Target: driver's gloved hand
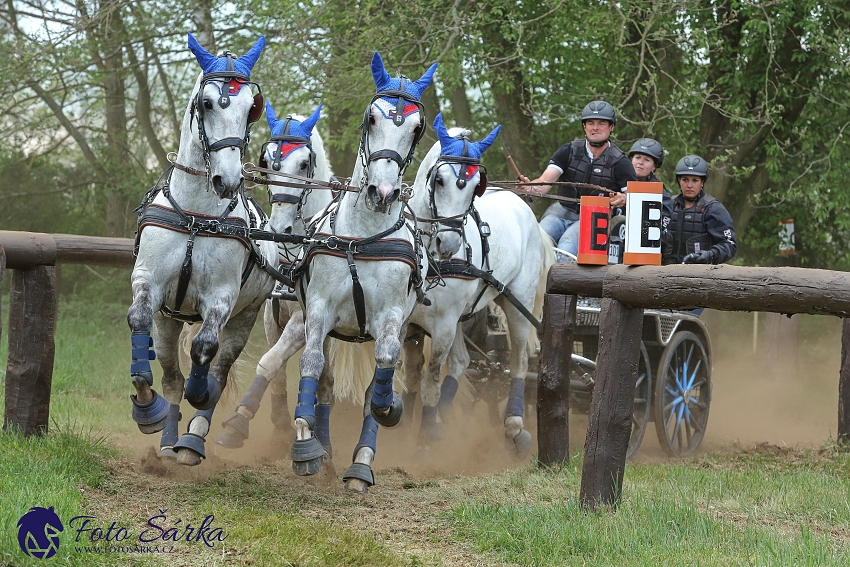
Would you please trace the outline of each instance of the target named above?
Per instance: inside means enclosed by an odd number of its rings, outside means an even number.
[[[713,254],[711,250],[708,251],[704,251],[697,253],[691,253],[684,257],[683,262],[685,264],[713,264]]]

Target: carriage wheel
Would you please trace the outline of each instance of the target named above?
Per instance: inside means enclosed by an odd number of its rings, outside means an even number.
[[[649,420],[651,408],[652,380],[651,364],[647,350],[642,342],[641,344],[639,366],[635,389],[632,419],[632,430],[627,451],[627,458],[631,458],[637,451],[643,439]]]
[[[670,456],[686,456],[694,453],[701,443],[707,426],[710,402],[710,383],[711,367],[703,342],[695,333],[684,331],[675,334],[662,354],[657,376],[655,406],[655,426],[661,448]]]

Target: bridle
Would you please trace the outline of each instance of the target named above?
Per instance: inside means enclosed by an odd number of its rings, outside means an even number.
[[[271,170],[280,171],[281,167],[281,161],[287,157],[283,155],[282,149],[285,144],[289,143],[307,147],[310,155],[306,178],[313,179],[316,165],[316,154],[312,147],[311,138],[296,136],[291,133],[291,123],[293,119],[293,115],[288,115],[285,120],[281,134],[271,136],[269,140],[263,144],[258,162],[260,168],[269,169],[266,157],[270,145],[276,143],[276,148],[271,154],[272,159]],[[268,184],[269,200],[270,205],[277,203],[297,204],[299,217],[303,203],[310,191],[309,185],[302,190],[299,196],[272,192]]]
[[[412,160],[416,147],[424,135],[426,127],[426,115],[424,106],[417,98],[405,91],[405,82],[410,80],[402,76],[399,90],[384,90],[376,92],[366,109],[359,129],[362,131],[360,145],[358,153],[363,167],[363,175],[360,181],[361,191],[367,175],[369,165],[374,161],[385,159],[396,162],[399,167],[398,179],[401,179]],[[406,157],[402,157],[397,151],[387,148],[371,152],[369,145],[369,139],[370,121],[372,105],[377,101],[386,97],[397,97],[395,114],[392,118],[394,126],[401,127],[405,122],[405,115],[404,110],[407,102],[413,104],[417,107],[419,115],[419,123],[415,130],[413,141]]]
[[[210,157],[212,153],[227,148],[238,148],[240,152],[240,161],[244,161],[244,155],[250,136],[251,126],[262,116],[264,99],[259,84],[251,80],[247,75],[235,71],[233,62],[234,56],[229,52],[225,51],[222,57],[227,57],[227,70],[209,73],[202,75],[200,86],[190,108],[190,126],[192,121],[197,116],[199,138],[202,146],[206,172],[210,184]],[[249,112],[243,137],[227,137],[211,143],[205,130],[204,119],[205,110],[212,110],[212,103],[204,99],[205,87],[211,84],[215,85],[219,91],[218,106],[222,109],[229,107],[231,94],[238,94],[244,85],[256,87],[256,93],[253,98],[253,104]],[[227,90],[223,91],[224,86]]]
[[[442,232],[455,232],[463,237],[464,233],[462,227],[468,214],[473,207],[474,198],[483,195],[487,187],[487,175],[486,168],[480,162],[480,158],[469,157],[469,140],[464,134],[460,138],[463,142],[463,149],[460,156],[440,155],[435,163],[429,170],[426,177],[429,188],[429,205],[432,216],[430,220],[444,226],[433,232],[432,237]],[[437,174],[437,169],[443,164],[458,165],[458,178],[455,183],[457,188],[463,190],[468,183],[467,170],[468,166],[477,166],[480,179],[468,208],[463,213],[448,217],[441,217],[438,211],[435,199]]]

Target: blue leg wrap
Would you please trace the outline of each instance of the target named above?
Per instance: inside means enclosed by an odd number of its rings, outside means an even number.
[[[386,369],[376,368],[375,373],[375,385],[371,401],[372,407],[379,408],[387,408],[391,406],[393,402],[393,384],[394,366]]]
[[[140,376],[146,380],[149,385],[153,385],[153,378],[150,361],[156,358],[155,352],[151,348],[153,345],[153,341],[148,332],[131,334],[131,349],[132,360],[130,370],[130,376]]]
[[[360,448],[365,447],[369,447],[374,452],[376,452],[376,443],[377,433],[379,425],[370,414],[364,418],[359,441],[355,449],[353,459],[356,458],[356,455]]]
[[[330,426],[330,420],[331,406],[328,404],[317,404],[315,407],[315,415],[316,419],[315,432],[316,437],[323,447],[331,447]]]
[[[170,404],[166,424],[162,432],[160,447],[172,447],[178,442],[178,425],[180,417],[179,404]]]
[[[511,383],[510,395],[508,401],[506,409],[506,417],[514,416],[523,417],[524,413],[524,408],[525,380],[521,378],[512,378]]]
[[[211,407],[213,408],[202,410],[197,410],[194,415],[192,419],[199,417],[204,418],[211,427],[212,416],[216,407]],[[191,419],[188,424],[191,425]]]
[[[449,408],[458,390],[458,380],[453,376],[447,375],[444,380],[441,387],[441,393],[436,407],[443,413]]]
[[[209,364],[204,366],[198,366],[193,363],[191,369],[185,388],[185,397],[189,400],[196,400],[202,398],[207,392],[207,378],[209,370]]]
[[[300,379],[299,386],[299,391],[296,404],[294,418],[303,418],[310,422],[311,427],[315,427],[316,405],[318,401],[316,395],[318,385],[318,381],[317,377],[305,376]]]

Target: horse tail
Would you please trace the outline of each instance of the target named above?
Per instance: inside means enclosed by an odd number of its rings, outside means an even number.
[[[540,250],[541,258],[541,263],[533,310],[532,315],[540,321],[543,313],[543,306],[549,270],[556,261],[553,243],[551,237],[538,225],[541,241],[541,246]],[[529,334],[528,342],[529,352],[534,354],[540,346],[539,338],[535,328]]]

